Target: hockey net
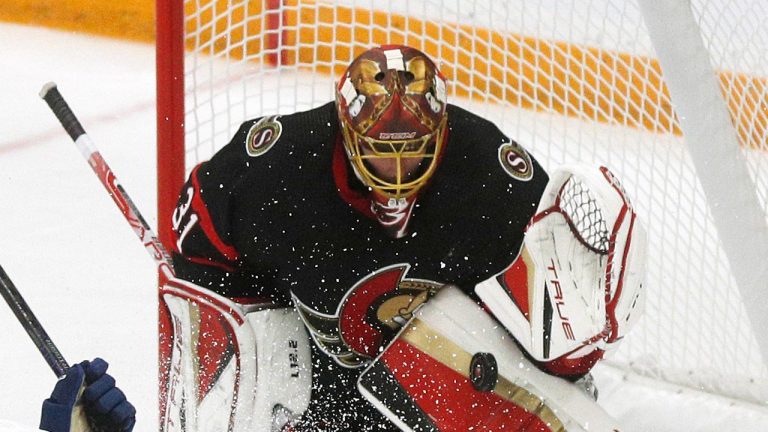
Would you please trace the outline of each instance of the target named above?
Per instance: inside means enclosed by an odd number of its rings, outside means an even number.
[[[766,348],[748,305],[760,298],[740,288],[723,245],[727,242],[712,213],[720,203],[701,186],[708,172],[696,167],[691,151],[701,144],[688,142],[681,124],[676,101],[671,99],[643,13],[642,0],[554,0],[545,2],[474,0],[424,0],[405,2],[378,2],[359,0],[175,0],[158,10],[159,207],[161,239],[168,240],[166,225],[182,180],[192,167],[226,144],[243,120],[267,114],[283,114],[315,107],[333,99],[333,83],[356,54],[376,44],[408,44],[433,56],[448,79],[450,100],[490,119],[530,151],[549,171],[563,163],[582,162],[607,165],[621,180],[649,234],[646,314],[609,361],[621,368],[666,381],[757,403],[768,401],[768,372],[763,354]],[[708,56],[708,70],[717,80],[737,143],[734,156],[743,160],[750,191],[764,226],[768,209],[768,34],[768,5],[761,0],[680,0],[690,6],[696,30]],[[766,276],[766,255],[754,271],[754,278]],[[740,225],[740,208],[734,208],[732,226]],[[706,118],[709,103],[699,105]]]

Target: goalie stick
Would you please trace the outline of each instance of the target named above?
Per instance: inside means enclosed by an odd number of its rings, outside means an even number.
[[[164,286],[168,280],[174,277],[172,262],[170,256],[119,182],[115,175],[98,150],[71,109],[58,90],[55,83],[49,82],[43,86],[39,94],[42,99],[46,102],[89,164],[94,172],[150,255],[157,266],[159,275],[159,287]],[[172,343],[170,339],[166,340],[171,325],[169,313],[166,306],[161,303],[160,310],[160,336],[159,340],[160,352],[160,400],[161,424],[164,420],[165,405],[164,394],[169,392],[170,354],[165,352]],[[167,330],[161,330],[165,326]]]
[[[60,378],[64,375],[69,366],[56,346],[50,338],[10,278],[0,265],[0,292],[5,300],[40,352],[57,377]]]
[[[157,265],[162,277],[166,278],[173,275],[173,269],[170,257],[125,190],[120,184],[114,173],[104,159],[63,97],[58,90],[55,83],[49,82],[43,86],[40,92],[40,97],[46,102],[89,164],[135,233]]]
[[[47,103],[116,204],[157,265],[160,278],[160,369],[159,384],[160,430],[177,430],[178,425],[188,429],[194,420],[188,417],[184,389],[180,388],[182,368],[172,366],[171,361],[177,356],[182,360],[181,354],[176,351],[182,349],[183,338],[176,340],[176,326],[181,326],[164,296],[182,297],[197,294],[176,281],[170,290],[165,284],[173,281],[174,273],[170,257],[115,176],[58,90],[54,82],[43,86],[40,95]],[[265,386],[258,406],[260,410],[268,408],[263,417],[271,424],[274,407],[283,407],[279,410],[285,417],[282,421],[287,421],[292,411],[302,414],[309,400],[309,392],[268,392]],[[276,309],[266,308],[265,313],[246,320],[266,319],[268,315],[270,326],[285,320],[290,330],[291,322],[300,323],[298,315],[294,318]],[[246,365],[251,364],[251,382],[258,376],[255,369],[258,364],[255,348],[256,338],[255,334],[250,343],[252,358],[243,362],[237,360],[236,370],[238,375]],[[302,335],[306,337],[303,325],[299,330],[269,333],[263,330],[259,334],[263,337],[281,337],[295,341]],[[298,345],[294,346],[294,351],[282,353],[288,356],[296,356],[292,362],[297,365],[309,362],[308,338],[304,354],[299,354]],[[273,350],[259,349],[259,358],[264,354],[263,363],[275,359],[274,364],[285,364],[281,359],[288,358],[277,354],[270,354]],[[225,417],[227,423],[234,421],[251,423],[250,416]],[[285,378],[293,380],[299,378],[294,369],[286,369]],[[233,381],[235,390],[244,385],[245,380],[238,379]],[[180,418],[171,416],[171,411],[180,408]],[[175,396],[182,398],[178,407],[173,405]],[[268,341],[264,348],[282,346]],[[248,324],[245,331],[253,333],[252,324]],[[251,407],[255,410],[256,399],[252,398]],[[302,379],[306,381],[310,374],[301,374]],[[269,380],[259,379],[257,383],[269,383]],[[269,401],[274,402],[274,406],[265,406]],[[269,400],[271,393],[278,394]],[[309,389],[308,381],[303,388]],[[227,319],[223,314],[219,319]],[[236,347],[239,357],[240,347]],[[183,304],[191,303],[187,299]]]

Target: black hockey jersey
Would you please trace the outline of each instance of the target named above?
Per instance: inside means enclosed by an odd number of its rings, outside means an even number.
[[[543,169],[525,150],[502,134],[492,123],[453,105],[448,106],[448,136],[440,164],[415,203],[406,237],[392,239],[372,216],[366,190],[354,175],[344,153],[334,103],[291,115],[258,118],[244,123],[228,145],[194,169],[184,187],[173,220],[177,238],[172,247],[177,276],[230,297],[266,297],[279,304],[295,304],[313,338],[313,401],[305,423],[307,430],[396,430],[358,395],[354,381],[366,362],[376,356],[415,309],[444,284],[455,284],[471,295],[474,285],[498,274],[511,264],[520,247],[525,226],[534,213],[548,178]]]

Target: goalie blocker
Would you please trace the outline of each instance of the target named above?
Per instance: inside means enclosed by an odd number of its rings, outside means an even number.
[[[280,431],[294,423],[308,407],[311,387],[311,369],[309,339],[303,324],[294,308],[277,307],[267,302],[238,303],[189,282],[172,277],[160,290],[170,313],[173,331],[173,338],[164,423],[160,429],[166,432]]]

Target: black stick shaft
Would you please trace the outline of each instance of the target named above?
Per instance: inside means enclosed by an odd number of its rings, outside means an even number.
[[[30,337],[42,355],[57,377],[63,376],[69,367],[67,362],[35,316],[9,277],[0,265],[0,293]]]
[[[45,85],[40,92],[40,96],[44,99],[74,142],[82,135],[86,133],[83,127],[59,92],[55,84],[51,82]]]

